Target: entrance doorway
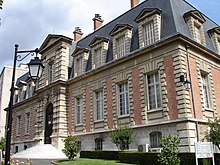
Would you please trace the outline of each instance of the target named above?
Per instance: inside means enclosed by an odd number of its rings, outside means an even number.
[[[45,135],[44,139],[44,143],[47,144],[51,144],[51,138],[50,136],[52,135],[53,121],[53,105],[54,104],[50,103],[47,108],[46,110],[45,119],[45,132],[44,137]]]

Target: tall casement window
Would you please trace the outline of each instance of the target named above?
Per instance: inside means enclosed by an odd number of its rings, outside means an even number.
[[[218,52],[219,55],[220,53],[220,36],[217,41],[216,48]]]
[[[160,82],[159,73],[157,72],[155,73],[147,76],[148,95],[148,99],[149,107],[150,111],[152,109],[157,109],[162,107],[161,91]]]
[[[151,148],[159,148],[160,146],[160,142],[162,138],[162,134],[163,133],[159,132],[155,131],[157,132],[151,132],[150,135],[150,144]]]
[[[95,120],[102,120],[103,118],[103,112],[104,108],[103,103],[103,92],[101,89],[100,91],[96,91],[95,94]]]
[[[27,98],[31,97],[31,84],[28,84],[26,90],[26,98]]]
[[[119,105],[119,116],[128,115],[129,115],[130,112],[129,107],[129,100],[128,87],[128,83],[123,83],[125,84],[119,84],[118,87],[118,97],[119,101],[118,99]]]
[[[117,43],[117,52],[118,58],[119,58],[125,55],[126,53],[126,48],[125,35],[121,35],[123,36],[118,37],[116,41]]]
[[[20,135],[21,125],[21,116],[19,116],[21,115],[17,116],[16,120],[17,118],[16,123],[16,134],[17,136]]]
[[[208,74],[203,74],[201,75],[202,81],[202,88],[203,94],[204,104],[205,108],[211,108],[210,94],[210,90],[209,83]]]
[[[96,68],[101,66],[102,64],[102,48],[101,47],[97,49],[93,52],[95,52],[95,57],[94,55],[95,61],[95,66]]]
[[[153,20],[147,23],[148,24],[143,25],[144,36],[144,40],[145,46],[149,45],[155,42],[156,39],[154,38],[156,37],[155,33]]]
[[[78,57],[80,58],[76,59],[76,72],[78,76],[82,74],[83,72],[83,61],[82,57]]]
[[[195,40],[199,43],[203,42],[202,41],[202,37],[201,26],[196,24],[195,25]]]
[[[49,83],[52,83],[54,80],[54,63],[49,63],[48,68],[48,79]]]
[[[76,141],[77,148],[80,152],[81,150],[81,141]]]
[[[95,141],[95,150],[102,150],[103,148],[103,140],[100,138],[96,138]]]
[[[75,109],[76,118],[76,122],[74,123],[79,124],[83,123],[82,122],[82,118],[83,114],[82,115],[83,111],[83,106],[82,108],[83,104],[83,99],[81,98],[76,98],[75,101],[75,105],[76,111]]]
[[[25,133],[28,134],[29,133],[30,125],[30,113],[29,112],[25,114]]]

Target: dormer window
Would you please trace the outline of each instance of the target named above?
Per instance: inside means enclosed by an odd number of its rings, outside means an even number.
[[[113,38],[113,59],[116,59],[120,58],[124,56],[130,52],[131,43],[132,33],[132,26],[128,24],[117,24],[112,30],[110,33],[110,34]]]
[[[205,21],[205,20],[201,13],[197,10],[192,10],[194,11],[190,11],[184,14],[184,18],[188,25],[191,32],[192,36],[194,39],[194,40],[203,45],[206,45],[205,36],[203,25],[203,24]]]
[[[73,67],[74,71],[74,77],[76,77],[82,75],[84,72],[85,74],[86,68],[86,66],[89,55],[89,50],[84,48],[80,48],[78,46],[74,52],[73,51],[74,69]]]
[[[161,15],[162,11],[156,8],[144,8],[141,13],[137,16],[135,20],[138,24],[138,28],[139,38],[140,48],[150,45],[160,40],[161,36]]]
[[[92,53],[92,69],[94,69],[100,67],[105,64],[107,55],[109,40],[107,38],[103,37],[95,37],[91,42],[89,45],[90,46],[92,50],[91,49]]]
[[[126,49],[125,36],[124,35],[118,38],[117,39],[117,53],[119,58],[125,55],[126,53]]]
[[[219,55],[220,53],[220,27],[216,27],[214,28],[209,30],[208,32],[210,35],[216,50]]]

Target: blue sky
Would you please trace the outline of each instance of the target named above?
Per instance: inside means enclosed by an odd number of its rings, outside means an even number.
[[[108,0],[41,0],[4,0],[3,8],[0,12],[1,23],[0,30],[0,72],[5,65],[10,66],[12,65],[14,50],[14,44],[20,44],[20,50],[33,49],[40,46],[49,33],[66,35],[67,36],[73,38],[73,34],[72,33],[77,25],[81,28],[85,36],[93,31],[93,24],[92,19],[96,13],[100,14],[104,20],[104,24],[105,24],[130,9],[130,0],[116,0],[112,1]],[[220,4],[220,0],[187,0],[188,2],[214,21],[218,24],[220,24],[220,16],[219,12]],[[24,63],[29,61],[28,58]],[[141,3],[143,0],[140,0]]]

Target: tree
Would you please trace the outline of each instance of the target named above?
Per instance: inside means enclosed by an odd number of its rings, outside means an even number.
[[[77,154],[79,152],[77,144],[76,137],[74,136],[69,136],[65,138],[64,141],[64,149],[62,150],[68,158],[70,160],[74,159],[74,158]]]
[[[1,136],[0,145],[0,150],[5,150],[6,144],[6,139],[2,137]]]
[[[157,156],[159,157],[158,160],[159,161],[161,165],[180,165],[180,158],[178,156],[178,146],[180,142],[180,140],[178,136],[172,135],[167,135],[169,136],[162,137],[160,144],[161,143],[162,150],[160,154]]]
[[[119,127],[121,128],[117,128],[110,133],[111,141],[117,146],[118,150],[122,150],[122,151],[126,149],[128,149],[129,144],[131,144],[133,140],[134,137],[132,136],[133,134],[133,130],[131,128],[125,127]]]
[[[215,120],[212,122],[210,121],[209,123],[210,131],[209,131],[207,136],[207,140],[212,142],[213,144],[217,146],[220,151],[220,145],[219,147],[220,143],[220,120]]]
[[[0,0],[0,9],[2,9],[3,0]]]

